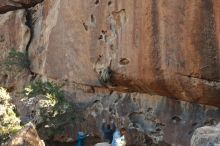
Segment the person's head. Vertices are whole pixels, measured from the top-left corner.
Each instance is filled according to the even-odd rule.
[[[111,129],[110,124],[107,124],[107,129]]]
[[[127,134],[126,133],[126,129],[125,128],[121,128],[120,130],[120,134],[123,135]]]

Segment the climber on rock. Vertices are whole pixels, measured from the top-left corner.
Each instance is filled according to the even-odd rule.
[[[102,121],[102,130],[104,134],[104,138],[110,145],[112,142],[113,136],[114,130],[115,132],[116,127],[113,120],[110,121],[111,125],[106,123],[106,121],[104,118]]]

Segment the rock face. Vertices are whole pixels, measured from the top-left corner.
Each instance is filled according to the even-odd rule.
[[[33,6],[38,3],[44,1],[42,0],[1,0],[0,3],[0,14],[3,13],[14,10],[23,8],[27,8]]]
[[[26,24],[26,14],[25,10],[18,10],[16,11],[8,12],[8,13],[0,15],[0,40],[1,62],[4,60],[10,50],[14,48],[20,51],[24,51],[26,48],[30,39],[30,31]]]
[[[191,142],[191,146],[219,146],[220,144],[220,126],[219,124],[216,126],[207,126],[196,129],[192,137]]]
[[[10,50],[14,49],[18,51],[24,52],[26,49],[29,43],[31,35],[29,27],[26,24],[26,11],[24,10],[17,10],[0,15],[0,66],[0,85],[6,87],[11,90],[11,89],[18,90],[16,89],[21,89],[23,85],[27,80],[26,78],[28,75],[27,71],[15,72],[15,70],[8,72],[5,68],[4,62],[7,57]]]
[[[78,127],[78,129],[70,130],[75,133],[72,135],[77,135],[77,131],[86,131],[92,135],[96,135],[102,138],[101,131],[101,124],[102,118],[109,119],[109,116],[113,118],[117,126],[117,128],[126,127],[128,131],[127,140],[128,138],[128,145],[133,146],[152,145],[156,143],[160,145],[176,145],[189,146],[191,137],[195,129],[204,125],[210,125],[215,124],[220,121],[219,115],[220,117],[219,109],[215,107],[196,104],[191,104],[186,102],[180,101],[175,101],[171,99],[164,97],[160,96],[136,93],[123,93],[113,92],[99,93],[95,88],[95,93],[91,93],[88,89],[81,90],[73,89],[75,88],[69,85],[64,89],[68,92],[70,100],[75,103],[79,113],[82,113],[84,119]]]
[[[23,72],[19,74],[11,74],[5,73],[1,65],[0,84],[16,92],[23,88],[23,83],[41,76],[43,80],[52,79],[63,84],[69,100],[75,103],[80,114],[84,116],[84,121],[79,124],[77,129],[72,129],[71,133],[76,136],[76,132],[80,130],[87,131],[95,136],[102,137],[100,129],[102,118],[112,117],[115,121],[118,128],[125,126],[128,130],[128,145],[135,145],[139,146],[146,145],[179,145],[188,146],[193,132],[196,128],[206,125],[211,125],[219,122],[220,90],[220,63],[219,59],[220,33],[220,4],[219,0],[133,0],[46,0],[42,1],[22,0],[1,0],[0,5],[0,19],[0,61],[3,62],[12,46],[21,51],[28,51],[31,64],[30,68],[31,72]],[[112,77],[106,83],[100,82],[101,76]],[[68,124],[66,128],[69,134]],[[218,107],[207,106],[213,105]],[[107,74],[103,74],[104,70]],[[124,92],[116,92],[115,90]]]
[[[113,72],[110,86],[116,90],[146,92],[152,94],[157,94],[187,101],[219,106],[220,102],[219,93],[220,93],[219,53],[220,38],[219,33],[220,25],[219,4],[218,0],[208,1],[199,0],[193,2],[189,0],[182,1],[166,0],[151,0],[147,1],[143,0],[138,1],[134,0],[93,0],[89,1],[85,0],[77,0],[71,1],[67,0],[57,1],[46,0],[37,7],[37,12],[33,15],[39,19],[33,24],[35,32],[30,49],[30,55],[32,62],[32,71],[54,79],[70,80],[82,84],[86,84],[92,86],[100,86],[99,77],[101,71],[109,66]]]
[[[12,138],[8,144],[8,146],[45,146],[44,142],[40,139],[34,125],[30,123],[28,124],[22,129]]]

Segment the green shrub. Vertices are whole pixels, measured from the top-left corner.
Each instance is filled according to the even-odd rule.
[[[25,95],[29,97],[33,97],[39,95],[45,95],[49,94],[53,96],[51,97],[55,97],[59,100],[63,100],[64,98],[64,93],[62,89],[60,88],[63,86],[60,86],[52,82],[47,81],[45,82],[40,81],[42,80],[38,80],[38,81],[31,83],[29,86],[25,87],[24,92]]]
[[[6,141],[9,137],[12,134],[20,129],[21,129],[20,123],[20,119],[17,117],[15,111],[14,113],[15,106],[11,103],[10,102],[11,98],[10,96],[4,88],[0,87],[0,135],[3,141]]]
[[[24,93],[28,98],[26,102],[27,103],[35,103],[35,105],[30,106],[35,107],[35,116],[37,121],[35,122],[37,126],[38,132],[42,135],[50,137],[56,135],[62,135],[64,126],[70,124],[70,125],[74,124],[75,120],[75,115],[74,106],[69,102],[65,100],[64,95],[64,91],[60,88],[62,87],[52,82],[43,82],[39,80],[37,81],[32,83],[24,89]]]
[[[4,60],[4,64],[6,68],[6,70],[11,71],[13,67],[14,68],[17,68],[21,70],[24,69],[29,69],[30,63],[29,59],[28,58],[28,53],[26,52],[20,52],[14,49],[12,49],[9,53],[5,61]]]

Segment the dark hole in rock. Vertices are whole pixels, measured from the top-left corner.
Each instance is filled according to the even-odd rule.
[[[109,96],[110,95],[114,92],[114,90],[110,90]]]
[[[144,115],[144,113],[142,112],[133,112],[128,115],[128,116],[131,121],[134,121],[135,120],[136,122],[136,118]]]
[[[83,24],[84,28],[87,32],[88,31],[88,27],[85,23],[84,21]]]
[[[98,39],[101,40],[103,39],[103,35],[100,35]]]
[[[211,119],[207,120],[205,123],[204,121],[204,125],[210,126],[218,124],[216,123],[218,122],[214,119]]]
[[[153,109],[152,108],[148,108],[147,111],[147,112],[151,112]]]
[[[160,128],[156,128],[157,133],[158,132],[162,130]]]
[[[180,122],[182,119],[178,116],[174,116],[171,118],[173,122]]]
[[[99,4],[99,0],[96,0],[95,3],[97,6]]]
[[[152,131],[149,133],[153,134],[157,134],[159,132],[155,131]]]
[[[112,3],[112,1],[109,1],[108,4],[109,7]]]
[[[9,86],[11,87],[7,87],[7,91],[9,92],[13,92],[15,90],[15,86]]]
[[[94,15],[92,13],[91,15],[91,22],[94,23],[95,21]]]
[[[167,126],[163,123],[156,123],[156,127],[165,126]]]
[[[120,64],[123,65],[125,65],[129,64],[130,61],[126,58],[121,58],[120,60]]]
[[[109,109],[109,112],[113,111],[112,110],[111,106]]]
[[[8,75],[6,74],[4,74],[3,77],[4,82],[6,83],[7,79],[8,79]]]
[[[188,132],[188,135],[190,135],[194,132],[192,130]]]
[[[31,77],[30,81],[32,81],[36,79],[37,75],[36,73],[32,72],[31,73]]]
[[[137,123],[133,123],[133,127],[136,128],[140,128],[138,124]]]
[[[136,102],[136,98],[133,98],[133,101]]]
[[[121,99],[120,95],[114,102],[115,103],[119,102],[120,98]]]
[[[104,30],[100,31],[104,34],[108,32]]]
[[[0,42],[4,42],[5,40],[4,36],[2,35],[0,35]]]
[[[100,100],[96,100],[92,103],[96,103],[100,102]]]
[[[95,93],[95,88],[93,87],[91,87],[92,93]]]
[[[114,50],[114,45],[112,43],[110,46],[111,51],[112,50]]]
[[[199,123],[196,122],[195,121],[192,125],[193,128],[195,126]]]

